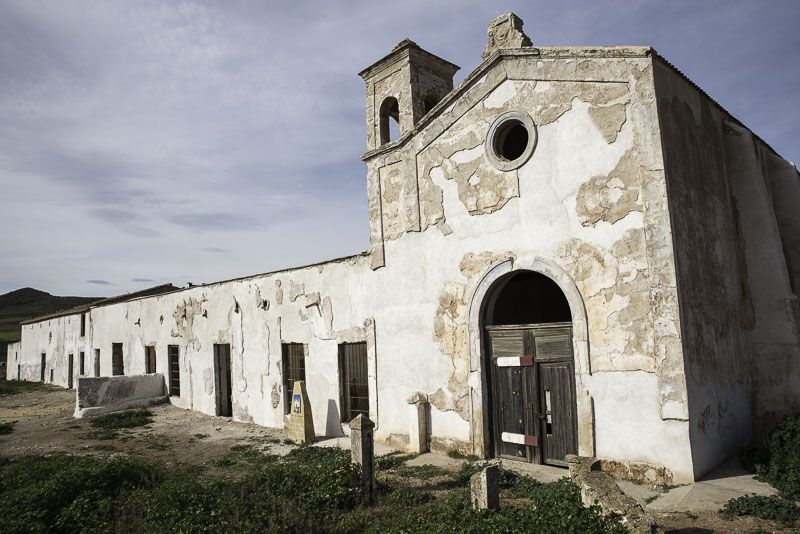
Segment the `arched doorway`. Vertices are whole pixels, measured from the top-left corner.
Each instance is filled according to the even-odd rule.
[[[482,311],[482,322],[484,341],[490,441],[487,452],[493,456],[537,463],[566,466],[565,455],[578,453],[578,436],[572,315],[568,300],[560,288],[552,279],[538,272],[517,270],[511,272],[495,281],[486,295]]]

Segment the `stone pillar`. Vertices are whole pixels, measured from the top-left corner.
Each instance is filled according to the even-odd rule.
[[[315,435],[312,412],[304,381],[295,381],[294,383],[289,415],[285,417],[285,425],[290,439],[297,443],[309,443],[314,441]]]
[[[470,480],[471,498],[473,508],[477,510],[484,509],[490,509],[498,512],[500,508],[499,495],[499,469],[497,465],[492,465],[487,467],[482,471],[473,475]]]
[[[367,417],[362,414],[358,414],[350,423],[351,437],[351,454],[352,462],[358,465],[360,469],[362,488],[365,494],[371,499],[372,493],[374,486],[373,469],[374,457],[374,423]]]
[[[408,399],[409,429],[409,442],[408,451],[417,454],[425,453],[429,451],[428,435],[428,419],[427,415],[428,409],[428,401],[425,393],[417,392]]]

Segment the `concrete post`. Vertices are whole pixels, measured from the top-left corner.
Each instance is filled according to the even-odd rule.
[[[428,401],[425,393],[417,392],[408,399],[409,429],[409,442],[408,451],[417,454],[425,453],[429,451],[428,435],[428,419],[427,415],[428,409]]]
[[[350,423],[351,437],[351,457],[353,463],[359,465],[360,469],[362,488],[365,494],[371,499],[372,493],[374,486],[373,469],[374,459],[374,423],[367,417],[362,414],[358,414]]]
[[[477,510],[484,509],[490,509],[498,512],[500,508],[499,495],[499,469],[497,465],[490,465],[482,471],[473,475],[470,480],[471,498],[473,508]]]

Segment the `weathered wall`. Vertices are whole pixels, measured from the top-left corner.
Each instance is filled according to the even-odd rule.
[[[692,452],[696,477],[704,473],[759,436],[752,432],[752,422],[765,423],[765,416],[797,405],[798,386],[798,344],[792,305],[796,300],[791,289],[770,191],[768,166],[771,151],[666,63],[660,60],[655,63],[656,91],[676,255],[676,265],[690,412]]]
[[[649,57],[645,49],[605,50],[541,49],[534,53],[507,53],[472,76],[441,105],[443,109],[403,146],[370,156],[368,177],[372,224],[381,227],[381,242],[372,244],[385,252],[385,267],[376,270],[400,288],[403,279],[413,280],[415,288],[404,287],[395,306],[415,313],[396,313],[391,336],[408,342],[381,346],[381,320],[377,318],[380,357],[389,352],[430,354],[424,372],[408,381],[431,397],[434,433],[439,419],[454,425],[482,419],[481,370],[470,363],[467,326],[471,296],[490,267],[510,258],[519,269],[543,259],[563,269],[578,287],[587,310],[590,360],[580,393],[595,407],[593,430],[597,456],[670,466],[676,481],[692,478],[688,446],[686,394],[684,383],[669,223]],[[526,111],[538,126],[538,144],[532,158],[518,170],[500,172],[487,161],[485,139],[492,121],[506,111]]]
[[[7,347],[7,353],[6,380],[15,380],[19,378],[17,373],[21,371],[21,353],[22,349],[21,342],[16,342],[12,343],[9,343]]]
[[[79,373],[79,356],[81,351],[85,351],[87,375],[92,370],[90,344],[91,337],[90,323],[87,319],[86,336],[80,336],[80,314],[74,314],[29,324],[22,325],[22,348],[20,352],[20,376],[21,380],[40,381],[41,354],[46,353],[45,382],[64,387],[68,387],[69,373],[73,372],[73,388]],[[74,369],[70,370],[68,366],[68,354],[73,354]]]
[[[368,271],[366,256],[355,256],[338,262],[194,288],[174,293],[93,309],[93,323],[105,325],[93,333],[93,347],[102,349],[101,375],[111,373],[111,343],[123,342],[125,374],[143,373],[145,368],[145,346],[156,346],[157,372],[167,372],[167,345],[179,345],[181,376],[181,395],[170,399],[176,405],[210,414],[216,413],[213,361],[213,343],[231,344],[233,419],[275,427],[283,427],[283,401],[281,365],[281,342],[308,343],[306,378],[318,435],[340,435],[342,431],[339,421],[338,342],[366,341],[374,346],[374,331],[369,310],[376,307],[375,296],[370,296],[361,276]],[[375,374],[375,348],[370,352],[373,383]]]
[[[76,388],[76,406],[74,416],[79,417],[91,416],[138,407],[148,406],[166,400],[166,391],[164,377],[161,373],[129,376],[97,377],[81,377],[77,379]]]

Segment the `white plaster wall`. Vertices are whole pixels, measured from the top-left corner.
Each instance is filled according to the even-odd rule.
[[[80,337],[80,314],[74,314],[55,318],[35,323],[22,325],[22,347],[20,351],[20,379],[31,381],[40,381],[41,353],[46,353],[45,382],[67,387],[69,372],[73,372],[73,388],[75,387],[76,379],[79,374],[80,352],[84,351],[86,355],[88,368],[89,352],[86,348],[90,338],[87,330],[87,336]],[[74,369],[70,370],[68,366],[68,354],[73,354]],[[16,365],[13,371],[16,379]],[[53,379],[50,379],[52,369]],[[87,371],[91,370],[90,366]]]
[[[7,349],[7,353],[6,380],[14,380],[18,378],[18,370],[21,374],[21,367],[18,369],[18,365],[22,365],[21,354],[22,349],[21,342],[9,343]]]

